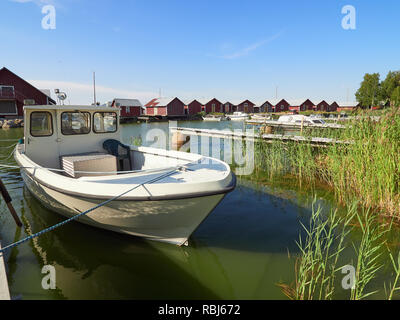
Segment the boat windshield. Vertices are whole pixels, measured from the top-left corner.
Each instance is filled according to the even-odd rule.
[[[95,112],[93,118],[93,131],[96,133],[101,133],[116,132],[117,130],[117,114],[114,112]]]

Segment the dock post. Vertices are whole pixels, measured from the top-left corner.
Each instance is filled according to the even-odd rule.
[[[0,180],[0,191],[4,200],[5,200],[6,204],[18,227],[22,227],[22,223],[19,218],[14,208],[13,207],[11,202],[12,200],[6,188],[1,179]]]
[[[300,135],[302,135],[303,131],[304,117],[303,115],[301,123]]]
[[[4,261],[3,258],[3,253],[0,253],[0,300],[10,300],[10,296],[7,278]],[[0,250],[1,248],[1,241],[0,243]]]

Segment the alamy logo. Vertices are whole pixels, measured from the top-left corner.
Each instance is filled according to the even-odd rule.
[[[148,146],[155,148],[166,149],[188,152],[222,160],[227,163],[235,166],[235,173],[238,175],[249,175],[253,173],[255,166],[254,151],[255,153],[254,139],[255,133],[254,128],[245,130],[237,129],[230,131],[222,131],[214,130],[215,136],[206,133],[197,135],[197,133],[187,136],[178,130],[178,123],[175,121],[169,121],[169,127],[170,137],[163,130],[156,128],[147,131],[144,140]],[[208,159],[203,160],[207,163],[212,160]],[[171,165],[171,159],[168,159],[168,165]]]
[[[352,289],[352,291],[355,287],[355,270],[354,266],[350,265],[344,265],[341,270],[342,274],[346,274],[343,278],[341,284],[343,289],[348,290],[348,289]]]
[[[343,5],[341,12],[346,15],[342,18],[342,22],[341,24],[343,29],[348,30],[355,30],[356,28],[356,10],[354,6],[350,5],[345,5],[344,7]]]
[[[56,289],[56,272],[54,266],[50,265],[44,265],[41,272],[42,274],[46,274],[47,275],[43,277],[41,284],[43,289],[47,290],[52,289]]]
[[[52,30],[56,29],[56,10],[54,6],[52,5],[47,5],[42,7],[42,14],[46,15],[42,18],[42,28],[45,30]]]

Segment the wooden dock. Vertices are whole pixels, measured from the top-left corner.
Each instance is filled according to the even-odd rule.
[[[1,254],[0,252],[0,300],[10,300],[10,295],[8,286],[8,282],[6,272],[5,265],[2,252]],[[0,250],[1,248],[1,241],[0,243]]]
[[[252,119],[250,120],[246,120],[246,123],[256,125],[263,125],[273,127],[288,129],[314,128],[325,129],[342,129],[346,128],[346,126],[339,124],[333,123],[319,124],[311,123],[303,122],[305,123],[297,122],[285,122],[273,120]]]
[[[259,134],[248,132],[244,132],[224,130],[206,129],[191,128],[175,127],[170,127],[171,132],[178,132],[184,135],[191,136],[205,136],[215,138],[230,139],[259,140],[261,139],[267,142],[273,143],[271,142],[278,140],[285,142],[291,142],[308,143],[314,146],[322,146],[332,144],[352,144],[352,141],[343,141],[330,138],[316,137],[295,136],[291,135],[275,134]]]

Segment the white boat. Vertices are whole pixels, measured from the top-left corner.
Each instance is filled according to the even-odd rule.
[[[229,117],[231,121],[243,121],[248,119],[249,115],[247,113],[239,112],[234,112],[233,114],[228,116]]]
[[[212,115],[206,115],[208,116],[202,117],[203,121],[210,121],[217,122],[221,121],[223,117],[222,116]]]
[[[15,159],[20,167],[22,177],[28,189],[43,205],[60,214],[70,217],[83,212],[108,200],[110,201],[89,213],[78,218],[78,221],[95,227],[146,238],[181,245],[187,243],[189,237],[224,197],[229,192],[235,188],[236,178],[227,164],[219,160],[195,154],[145,147],[126,146],[120,143],[119,118],[119,109],[100,106],[24,106],[24,142],[17,145],[14,154]]]
[[[280,122],[287,123],[291,123],[302,124],[300,123],[307,124],[325,124],[327,123],[323,120],[319,118],[314,118],[302,115],[283,115],[279,117],[277,121]]]
[[[271,120],[271,116],[267,114],[255,114],[251,116],[251,119],[254,120]]]

